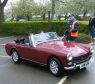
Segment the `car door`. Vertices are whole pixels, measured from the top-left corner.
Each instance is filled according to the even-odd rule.
[[[21,51],[23,60],[24,59],[33,61],[39,63],[44,63],[45,64],[47,60],[48,56],[48,54],[42,51],[38,48],[33,47],[26,45],[22,45],[21,49],[22,47]]]
[[[33,47],[31,46],[30,45],[28,36],[27,38],[22,39],[24,40],[20,39],[20,44],[17,44],[17,49],[21,57],[21,58],[29,60],[34,60],[34,57],[32,56],[35,56],[35,51]]]
[[[35,58],[35,52],[36,52],[34,48],[28,45],[22,45],[21,48],[21,52],[20,50],[22,58],[25,59],[30,60],[34,60]]]
[[[47,60],[50,55],[40,48],[37,47],[33,50],[35,51],[34,55],[35,54],[34,60],[39,63],[44,64],[48,63],[47,62]]]
[[[34,60],[35,54],[36,51],[35,51],[34,47],[30,46],[29,39],[30,38],[25,38],[21,44],[20,43],[18,50],[19,48],[19,52],[21,56],[21,58],[29,60]]]
[[[29,41],[28,42],[24,40],[23,44],[22,44],[19,46],[20,48],[19,49],[20,54],[22,58],[27,60],[32,60],[32,61],[35,61],[39,63],[46,63],[48,57],[48,54],[42,51],[42,49],[37,47],[34,47],[31,45],[31,46],[29,45]],[[28,39],[29,40],[29,39]]]

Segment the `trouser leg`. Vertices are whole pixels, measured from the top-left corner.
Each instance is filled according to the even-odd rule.
[[[95,38],[92,38],[93,43],[95,46]]]
[[[95,44],[95,27],[94,26],[90,28],[91,39],[91,43],[94,44]]]
[[[94,44],[95,46],[95,38],[91,38],[91,44]]]

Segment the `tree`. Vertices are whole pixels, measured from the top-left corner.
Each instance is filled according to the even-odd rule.
[[[71,13],[76,15],[83,14],[84,19],[85,17],[88,13],[93,14],[95,14],[95,9],[94,11],[95,7],[95,0],[57,0],[56,6],[55,7],[55,11],[57,15],[64,14]]]
[[[0,0],[0,22],[4,21],[5,20],[4,17],[4,8],[6,5],[8,1],[9,0],[4,0],[3,2]]]
[[[20,0],[20,1],[17,6],[16,11],[17,16],[25,17],[28,21],[31,19],[32,15],[33,7],[35,4],[33,0]]]
[[[47,2],[49,3],[43,4],[41,4],[37,5],[37,9],[35,11],[35,15],[37,15],[37,14],[42,16],[43,20],[46,20],[46,16],[48,13],[48,11],[51,11],[51,3]]]
[[[32,18],[33,12],[35,9],[33,8],[37,8],[34,6],[36,6],[34,0],[21,0],[18,2],[14,4],[16,5],[11,5],[10,9],[12,14],[11,13],[12,17],[17,17],[17,20],[22,19],[20,18],[27,19],[28,21]]]
[[[11,4],[11,8],[10,8],[12,15],[11,13],[11,17],[23,17],[29,21],[31,18],[32,20],[32,16],[42,16],[43,20],[46,20],[46,17],[45,17],[48,12],[48,10],[51,10],[51,4],[48,2],[44,4],[42,3],[37,3],[33,1],[35,0],[21,0],[18,2],[14,4],[16,5],[12,4],[14,5]]]

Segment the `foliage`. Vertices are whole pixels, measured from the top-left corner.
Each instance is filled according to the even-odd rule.
[[[49,31],[48,26],[48,22],[46,21],[31,21],[27,22],[5,22],[1,24],[0,25],[0,34],[3,35],[25,35],[30,32],[35,33],[42,31],[46,31],[44,32],[50,31],[54,31],[58,33],[59,35],[63,35],[63,34],[67,27],[67,21],[52,21],[52,27]],[[81,33],[88,34],[89,33],[88,30],[88,25],[86,24],[79,23],[79,32]]]
[[[57,0],[56,3],[56,8],[55,9],[57,14],[61,14],[72,13],[77,15],[82,14],[85,16],[86,14],[91,13],[89,14],[94,14],[95,12],[94,7],[95,9],[95,0]]]
[[[65,16],[63,15],[67,16],[69,12],[70,13],[77,15],[81,15],[81,13],[84,17],[83,19],[87,17],[85,17],[88,13],[92,15],[94,14],[95,16],[95,9],[94,11],[95,7],[95,0],[40,0],[39,3],[37,3],[33,0],[18,0],[20,1],[14,4],[11,4],[11,8],[7,10],[9,11],[6,12],[6,15],[10,14],[10,17],[8,18],[23,17],[24,19],[31,20],[32,18],[32,16],[39,16],[43,18],[43,20],[44,20],[48,19],[46,17],[48,13],[48,11],[51,11],[51,18],[53,21],[53,17],[58,16],[56,17],[61,16]],[[10,9],[11,11],[9,14]],[[77,18],[81,19],[80,17]]]
[[[32,19],[32,16],[38,16],[39,15],[39,16],[43,16],[43,14],[47,14],[47,12],[51,9],[50,3],[48,2],[46,4],[40,3],[40,4],[36,3],[34,0],[20,0],[19,2],[15,3],[15,5],[12,3],[11,6],[9,10],[11,10],[11,12],[10,12],[12,16],[10,16],[10,19],[12,17],[15,18],[15,17],[18,17],[19,18],[19,17],[22,17],[24,19],[28,20],[28,21]],[[8,13],[6,13],[7,15]],[[9,12],[7,11],[7,12]]]

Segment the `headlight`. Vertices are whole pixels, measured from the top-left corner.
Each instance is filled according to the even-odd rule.
[[[95,52],[94,51],[94,49],[92,45],[90,48],[91,53]]]
[[[73,58],[72,54],[70,53],[68,53],[67,56],[68,61],[71,61]]]

